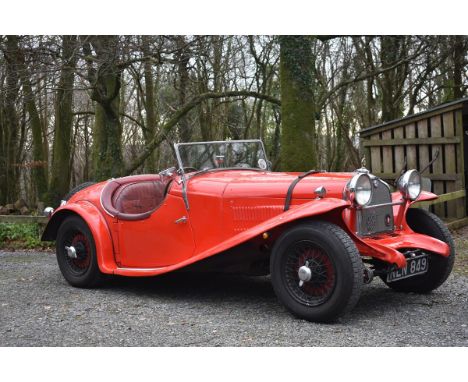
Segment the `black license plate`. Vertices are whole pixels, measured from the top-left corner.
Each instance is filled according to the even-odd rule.
[[[407,267],[394,270],[387,274],[387,282],[392,282],[407,278],[426,273],[428,270],[428,259],[426,255],[423,255],[407,259]]]

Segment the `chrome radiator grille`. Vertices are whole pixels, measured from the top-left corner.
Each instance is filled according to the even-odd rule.
[[[384,232],[390,232],[394,230],[394,223],[393,210],[391,205],[375,206],[386,203],[391,203],[391,194],[387,185],[379,179],[375,178],[372,181],[373,192],[371,202],[366,206],[357,210],[357,233],[362,236],[367,236]]]

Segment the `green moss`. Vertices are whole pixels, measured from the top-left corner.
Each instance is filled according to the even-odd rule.
[[[280,61],[282,130],[281,135],[281,148],[280,152],[281,164],[281,169],[285,171],[304,171],[315,168],[317,163],[315,141],[315,112],[313,90],[313,61],[311,41],[311,36],[280,36]]]

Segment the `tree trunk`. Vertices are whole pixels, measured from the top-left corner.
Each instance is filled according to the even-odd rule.
[[[3,155],[0,164],[0,204],[4,204],[15,201],[18,194],[18,167],[16,165],[17,152],[19,151],[18,142],[19,126],[18,117],[16,109],[16,103],[18,96],[19,89],[17,64],[16,55],[18,51],[18,40],[17,36],[8,36],[6,39],[6,49],[4,53],[6,64],[6,73],[4,97],[2,106],[3,110],[2,130],[3,136]]]
[[[282,124],[280,161],[282,171],[306,171],[316,167],[317,159],[315,148],[315,116],[313,90],[313,61],[311,41],[311,36],[280,36],[280,73]]]
[[[453,93],[455,100],[463,98],[464,94],[463,89],[463,75],[465,67],[464,66],[465,57],[467,49],[466,45],[467,37],[465,36],[453,36],[453,60],[454,64],[453,73],[453,84],[454,88]]]
[[[154,137],[156,133],[156,117],[155,108],[154,85],[154,81],[151,61],[147,59],[144,63],[145,96],[145,109],[146,113],[144,139],[145,137],[145,145],[148,145]],[[147,172],[152,173],[156,172],[156,151],[153,151],[146,161],[145,165]],[[150,36],[142,36],[142,52],[145,57],[150,57]]]
[[[77,40],[76,36],[63,36],[62,47],[62,52],[63,60],[58,89],[56,93],[55,108],[55,119],[54,138],[52,160],[51,177],[47,202],[56,205],[60,202],[60,198],[69,191],[70,186],[71,136],[73,125],[73,97],[74,73],[77,60],[76,49],[76,44]]]
[[[47,153],[45,149],[46,144],[43,140],[43,132],[45,128],[37,107],[36,101],[31,82],[31,75],[26,64],[24,54],[21,50],[18,50],[17,59],[18,68],[23,89],[25,106],[29,116],[31,130],[32,134],[33,154],[33,163],[32,171],[35,182],[37,194],[36,195],[39,200],[43,200],[47,193],[48,186],[48,182],[47,178],[48,174],[48,162]]]
[[[380,83],[382,110],[382,122],[385,122],[403,117],[403,100],[401,97],[401,89],[406,78],[404,65],[400,65],[394,69],[384,72]],[[380,55],[382,67],[390,67],[406,55],[405,46],[405,36],[383,36],[381,39],[381,50]]]
[[[88,59],[88,78],[93,87],[92,98],[95,102],[95,118],[93,134],[92,163],[92,179],[101,180],[122,176],[124,166],[121,143],[122,134],[119,113],[121,78],[121,70],[118,66],[118,36],[95,36],[90,39],[96,55],[96,60],[99,66],[97,70],[93,67],[93,62]],[[87,44],[83,44],[84,52],[87,56],[91,56],[91,47]]]
[[[188,52],[187,43],[184,36],[176,36],[176,43],[178,51],[176,57],[177,62],[178,84],[178,101],[179,107],[183,107],[187,100],[187,94],[189,82],[189,75],[188,66],[190,57]],[[181,142],[189,142],[191,138],[191,134],[190,127],[188,121],[187,114],[179,120],[179,135]]]

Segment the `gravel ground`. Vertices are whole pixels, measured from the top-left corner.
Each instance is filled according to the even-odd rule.
[[[388,289],[379,279],[365,287],[357,308],[335,324],[316,324],[292,317],[276,299],[268,278],[261,278],[219,275],[194,275],[171,274],[159,277],[142,279],[116,278],[100,289],[86,290],[70,287],[61,276],[53,254],[45,252],[0,252],[0,346],[377,346],[468,346],[468,276],[454,272],[443,286],[429,295],[400,294]]]

